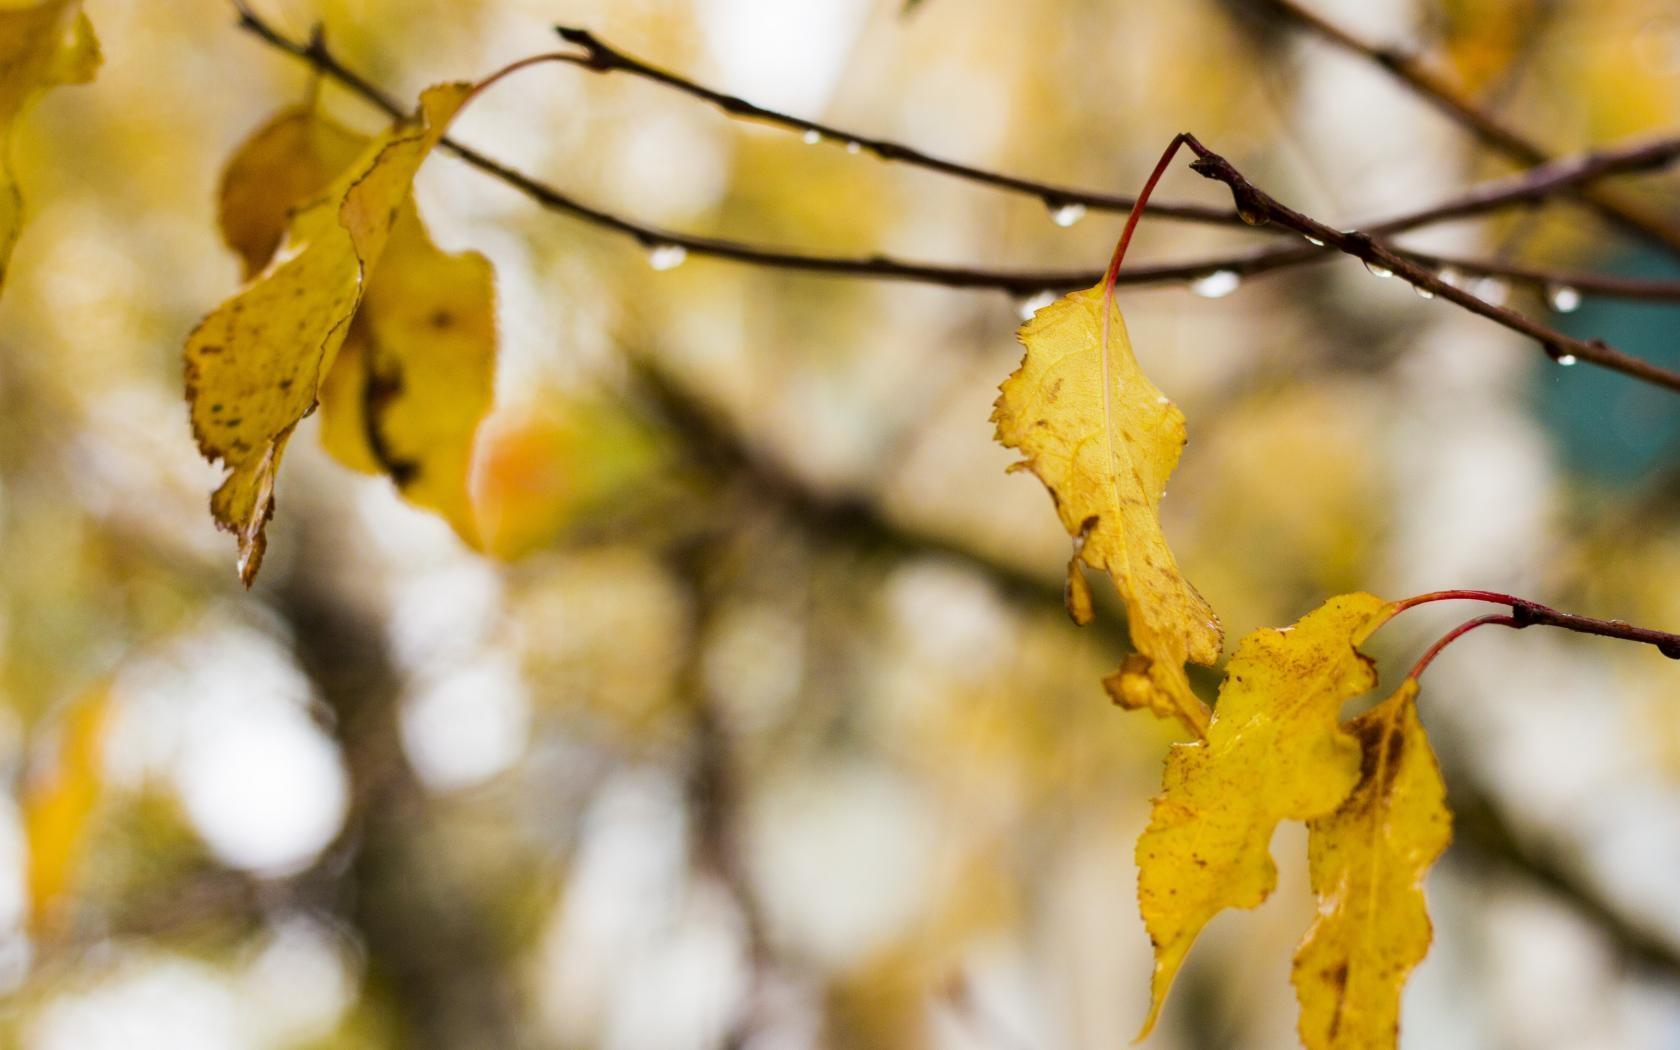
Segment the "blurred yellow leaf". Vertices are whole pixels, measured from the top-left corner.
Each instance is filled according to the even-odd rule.
[[[620,404],[545,391],[542,405],[518,404],[500,407],[484,421],[471,484],[485,550],[501,558],[514,559],[542,547],[568,526],[607,507],[622,509],[656,488],[658,476],[666,470],[656,437]]]
[[[3,286],[7,266],[22,225],[22,197],[10,161],[13,126],[24,109],[39,93],[54,86],[90,82],[101,61],[99,45],[87,16],[81,12],[81,0],[41,0],[37,2],[0,8],[0,286]]]
[[[1307,820],[1332,813],[1355,787],[1360,775],[1360,751],[1357,739],[1338,724],[1342,704],[1374,686],[1376,677],[1369,660],[1355,648],[1392,614],[1393,606],[1370,594],[1356,593],[1333,598],[1286,630],[1262,629],[1244,638],[1229,665],[1206,740],[1173,746],[1167,757],[1161,794],[1155,799],[1150,823],[1136,845],[1140,909],[1156,952],[1151,1008],[1143,1032],[1152,1028],[1173,979],[1198,932],[1219,910],[1255,907],[1269,895],[1277,879],[1269,847],[1276,824],[1285,819]]]
[[[376,277],[371,282],[351,335],[321,390],[322,438],[326,448],[349,467],[389,475],[408,501],[442,515],[465,542],[478,547],[479,535],[469,487],[476,433],[492,402],[497,343],[494,309],[494,275],[489,261],[478,252],[445,253],[432,242],[411,200],[401,208]]]
[[[56,755],[49,770],[26,785],[22,802],[24,826],[28,849],[27,876],[32,927],[38,932],[51,920],[54,909],[69,887],[84,847],[89,822],[99,799],[102,785],[102,757],[109,702],[109,690],[104,685],[85,694],[71,709],[61,729]]]
[[[1208,708],[1191,690],[1183,668],[1187,659],[1210,666],[1219,659],[1223,632],[1210,607],[1182,575],[1161,531],[1158,505],[1187,437],[1183,415],[1144,375],[1135,358],[1119,310],[1099,286],[1065,296],[1041,310],[1018,333],[1026,351],[1022,366],[1003,383],[993,416],[999,442],[1026,455],[1019,467],[1032,470],[1050,490],[1062,522],[1075,543],[1075,558],[1069,567],[1068,610],[1081,623],[1091,618],[1089,591],[1080,574],[1079,561],[1110,576],[1123,599],[1135,652],[1105,684],[1116,701],[1129,708],[1146,707],[1163,717],[1176,717],[1200,738],[1208,728]]]
[[[262,272],[280,245],[293,211],[323,191],[367,149],[368,138],[351,131],[320,115],[312,104],[285,108],[241,143],[223,171],[218,198],[218,223],[224,242],[241,257],[247,281]]]
[[[351,166],[337,176],[327,191],[291,215],[281,248],[259,276],[205,319],[189,337],[186,348],[187,391],[195,437],[205,458],[225,463],[231,471],[210,502],[217,524],[238,537],[240,578],[248,585],[254,580],[266,544],[264,528],[272,514],[275,478],[285,445],[297,423],[315,407],[321,383],[332,364],[409,193],[414,174],[473,90],[470,84],[454,83],[431,87],[421,94],[419,119],[401,121],[374,139]]]
[[[1309,861],[1312,884],[1319,901],[1319,914],[1295,955],[1293,978],[1301,1004],[1300,1033],[1309,1050],[1393,1047],[1397,1044],[1401,994],[1407,976],[1426,954],[1433,936],[1421,884],[1425,874],[1451,841],[1451,816],[1445,804],[1445,785],[1416,710],[1417,681],[1408,678],[1392,696],[1348,725],[1363,745],[1363,767],[1359,784],[1336,812],[1309,822]]]

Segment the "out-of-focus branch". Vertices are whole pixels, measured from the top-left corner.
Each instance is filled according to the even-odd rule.
[[[323,895],[333,896],[364,942],[371,992],[388,1007],[401,1046],[425,1050],[445,1050],[465,1046],[518,1050],[528,1044],[520,1034],[507,964],[491,941],[483,910],[446,877],[450,863],[433,842],[426,795],[402,755],[397,723],[398,675],[390,661],[381,630],[336,593],[310,558],[301,560],[279,591],[277,605],[293,635],[295,657],[334,716],[351,783],[351,808],[344,833],[309,879],[327,883]]]
[[[1680,374],[1619,350],[1598,339],[1588,341],[1575,338],[1507,308],[1489,302],[1442,279],[1433,269],[1415,263],[1365,231],[1340,231],[1288,207],[1250,183],[1231,163],[1186,133],[1182,140],[1198,157],[1190,166],[1202,176],[1225,183],[1231,190],[1239,210],[1258,221],[1275,223],[1361,260],[1375,273],[1398,276],[1432,297],[1440,297],[1536,341],[1549,356],[1562,363],[1585,361],[1680,393]]]
[[[508,184],[542,206],[632,238],[647,249],[672,248],[688,253],[789,271],[878,280],[918,282],[956,288],[993,289],[1019,296],[1091,286],[1103,275],[1097,270],[1014,270],[934,264],[879,255],[845,257],[790,251],[728,239],[689,235],[644,224],[592,207],[448,137],[441,144],[472,166]],[[1568,186],[1613,174],[1664,166],[1680,158],[1679,139],[1671,144],[1653,143],[1595,154],[1535,170],[1533,186],[1520,177],[1475,189],[1463,196],[1370,227],[1374,232],[1390,233],[1434,222],[1466,217],[1511,203],[1530,203]],[[1117,285],[1142,286],[1192,282],[1219,272],[1253,276],[1327,259],[1333,254],[1309,245],[1286,245],[1238,255],[1175,263],[1133,266],[1118,277]],[[316,38],[304,43],[286,38],[239,0],[233,0],[241,12],[241,25],[271,46],[302,59],[395,119],[405,111],[386,93],[344,65]],[[1624,279],[1603,279],[1485,260],[1458,260],[1464,272],[1498,276],[1539,287],[1568,285],[1584,292],[1618,296],[1631,290],[1639,298],[1680,300],[1680,282],[1642,282],[1631,288]]]
[[[693,840],[697,867],[712,876],[726,889],[737,909],[745,938],[751,978],[741,1009],[727,1033],[723,1046],[730,1048],[746,1046],[761,1023],[761,1001],[779,964],[771,938],[768,922],[743,849],[744,821],[743,782],[733,730],[706,685],[703,669],[707,636],[715,618],[721,595],[717,570],[720,536],[704,535],[680,547],[671,557],[676,575],[686,583],[690,598],[689,629],[677,685],[692,716],[689,737],[693,755],[688,781],[688,800],[693,819]]]
[[[1472,866],[1506,874],[1529,882],[1548,892],[1598,930],[1622,957],[1671,981],[1680,981],[1680,947],[1638,924],[1600,896],[1598,889],[1587,882],[1554,854],[1522,839],[1510,825],[1498,804],[1476,784],[1474,774],[1460,765],[1448,771],[1449,803],[1454,815],[1454,842],[1449,857],[1470,862]]]
[[[1544,165],[1552,159],[1547,148],[1475,104],[1444,77],[1426,66],[1419,57],[1402,48],[1381,46],[1362,40],[1346,29],[1293,0],[1249,0],[1263,10],[1381,68],[1418,97],[1440,111],[1489,148],[1522,165]],[[1648,214],[1617,192],[1597,186],[1570,186],[1569,192],[1612,224],[1680,257],[1680,231],[1673,224]]]

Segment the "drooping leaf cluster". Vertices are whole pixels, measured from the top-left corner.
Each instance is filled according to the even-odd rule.
[[[1310,874],[1320,913],[1297,951],[1292,977],[1301,1003],[1300,1035],[1310,1049],[1394,1046],[1403,984],[1432,939],[1420,882],[1451,836],[1444,786],[1416,710],[1417,682],[1409,677],[1389,699],[1349,723],[1340,718],[1345,704],[1376,686],[1376,671],[1358,646],[1397,611],[1395,605],[1364,592],[1334,597],[1289,628],[1260,630],[1244,638],[1228,666],[1212,712],[1190,689],[1183,664],[1217,662],[1220,640],[1217,617],[1181,573],[1163,535],[1157,506],[1186,439],[1183,414],[1142,374],[1112,296],[1102,285],[1064,297],[1041,310],[1020,330],[1024,362],[1002,385],[994,416],[999,441],[1027,455],[1022,465],[1043,480],[1074,543],[1067,590],[1069,612],[1083,625],[1095,614],[1082,566],[1106,572],[1121,596],[1135,652],[1105,685],[1116,703],[1178,720],[1196,739],[1172,746],[1148,827],[1136,843],[1139,906],[1157,958],[1144,1034],[1152,1029],[1189,948],[1209,920],[1227,908],[1255,908],[1277,884],[1269,843],[1284,819],[1308,822]]]
[[[215,520],[238,538],[240,575],[249,585],[260,568],[282,455],[297,423],[321,406],[325,447],[349,467],[389,475],[409,501],[443,515],[467,543],[478,544],[467,485],[474,435],[490,404],[496,344],[492,272],[479,253],[446,254],[431,241],[411,198],[413,176],[474,90],[470,84],[452,82],[424,91],[417,115],[368,140],[335,125],[307,106],[283,111],[242,144],[223,175],[220,215],[224,238],[243,260],[249,283],[202,321],[186,345],[187,387],[194,432],[205,457],[223,462],[231,472],[211,500]]]

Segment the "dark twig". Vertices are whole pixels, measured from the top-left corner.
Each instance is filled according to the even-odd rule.
[[[732,117],[775,125],[826,141],[871,154],[883,160],[903,163],[987,186],[1037,197],[1052,211],[1068,206],[1127,214],[1137,202],[1134,197],[1057,185],[1000,173],[936,157],[911,146],[858,133],[762,107],[741,98],[712,89],[680,75],[653,66],[615,48],[581,27],[555,26],[556,32],[566,41],[586,51],[582,66],[603,73],[621,72],[668,86],[686,95],[714,105]],[[1233,211],[1195,204],[1156,202],[1146,209],[1151,216],[1194,222],[1247,228]]]
[[[608,44],[583,28],[556,26],[561,38],[586,50],[582,67],[605,73],[622,72],[656,82],[713,105],[733,117],[764,122],[847,145],[889,161],[897,161],[982,184],[1039,197],[1050,208],[1071,204],[1126,214],[1136,201],[1133,197],[1051,185],[944,160],[903,144],[871,137],[762,107],[644,62]],[[1513,177],[1492,181],[1434,205],[1382,223],[1363,224],[1373,232],[1394,233],[1453,219],[1467,218],[1509,206],[1540,203],[1552,195],[1615,174],[1664,168],[1680,160],[1680,137],[1669,137],[1552,161],[1533,161],[1539,166]],[[1197,205],[1149,203],[1147,215],[1246,227],[1235,212]]]
[[[541,205],[628,236],[648,248],[670,245],[692,254],[793,271],[882,280],[898,280],[962,288],[993,289],[1020,296],[1092,286],[1103,274],[1098,270],[1018,271],[922,263],[878,255],[851,258],[791,252],[729,240],[688,235],[633,222],[587,205],[447,137],[441,144],[471,165],[522,192]],[[1594,154],[1589,163],[1569,162],[1534,172],[1538,183],[1549,188],[1540,193],[1516,178],[1469,191],[1464,198],[1441,202],[1426,210],[1371,226],[1372,232],[1393,232],[1445,219],[1466,217],[1504,205],[1537,199],[1575,182],[1667,163],[1680,155],[1680,143],[1671,156],[1649,145]],[[1115,282],[1130,287],[1184,283],[1221,271],[1253,276],[1329,258],[1332,254],[1308,245],[1290,245],[1236,256],[1130,267]],[[241,14],[240,25],[273,47],[304,60],[394,118],[405,116],[404,110],[384,92],[342,64],[318,39],[303,44],[283,36],[240,0],[232,0]],[[1580,277],[1483,261],[1460,263],[1465,272],[1495,275],[1539,286],[1569,284],[1581,291],[1610,295],[1626,294],[1622,280],[1592,281]],[[1680,282],[1651,282],[1634,297],[1680,300]]]
[[[1552,160],[1548,149],[1476,105],[1440,75],[1430,69],[1417,56],[1402,48],[1373,45],[1293,0],[1253,0],[1263,8],[1331,44],[1378,66],[1417,96],[1439,110],[1489,148],[1522,165],[1543,165]],[[1572,184],[1568,191],[1612,224],[1680,257],[1680,228],[1646,213],[1619,193],[1601,187]]]
[[[1680,659],[1680,635],[1644,627],[1635,626],[1619,620],[1605,620],[1564,612],[1539,603],[1500,592],[1469,589],[1452,589],[1422,594],[1396,602],[1396,613],[1421,605],[1440,601],[1459,600],[1476,601],[1507,606],[1512,611],[1504,626],[1519,628],[1538,625],[1560,628],[1574,632],[1652,645],[1670,659]]]
[[[1537,341],[1549,356],[1563,364],[1586,361],[1680,393],[1680,373],[1629,355],[1598,339],[1588,341],[1575,338],[1507,308],[1489,302],[1442,279],[1433,269],[1417,264],[1364,231],[1339,231],[1286,206],[1253,185],[1226,160],[1186,133],[1183,141],[1198,156],[1191,166],[1200,175],[1227,184],[1240,212],[1262,221],[1273,222],[1363,261],[1374,273],[1395,275],[1433,296],[1442,298]]]

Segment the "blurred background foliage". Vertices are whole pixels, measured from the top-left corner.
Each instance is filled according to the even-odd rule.
[[[86,0],[107,57],[96,84],[49,94],[22,124],[16,155],[31,214],[0,305],[0,758],[0,977],[4,1044],[40,1050],[445,1047],[885,1047],[1017,1050],[1124,1045],[1143,1016],[1150,947],[1135,913],[1131,843],[1144,822],[1168,728],[1109,708],[1097,683],[1124,651],[1115,611],[1079,631],[1058,606],[1066,540],[1035,480],[1009,475],[986,418],[996,385],[1017,362],[1018,305],[1002,295],[801,276],[697,259],[657,273],[637,245],[551,214],[443,155],[421,172],[419,202],[440,244],[484,250],[497,266],[502,344],[497,407],[481,432],[476,497],[496,559],[476,555],[376,480],[331,465],[308,434],[292,444],[263,580],[246,595],[204,507],[217,476],[194,452],[181,395],[181,339],[239,278],[214,229],[214,190],[222,162],[248,130],[310,89],[307,71],[240,32],[223,0]],[[1126,292],[1122,301],[1144,367],[1186,410],[1192,439],[1165,506],[1169,540],[1234,637],[1293,619],[1333,591],[1498,587],[1586,613],[1680,626],[1673,396],[1590,368],[1561,369],[1509,334],[1347,263],[1252,280],[1215,302],[1176,288]],[[553,47],[552,22],[584,25],[627,51],[763,103],[1009,172],[1131,192],[1174,132],[1188,128],[1286,201],[1333,222],[1378,218],[1507,169],[1373,68],[1277,25],[1240,0],[1154,3],[826,0],[265,0],[262,12],[299,39],[319,23],[341,57],[401,97]],[[1645,648],[1515,631],[1466,641],[1435,665],[1423,704],[1461,814],[1458,841],[1430,882],[1437,944],[1407,993],[1406,1046],[1656,1047],[1680,1044],[1680,718],[1673,665]],[[1018,266],[1098,267],[1119,228],[1112,215],[1058,228],[1040,205],[736,122],[657,86],[550,65],[500,85],[460,120],[460,137],[597,205],[671,227],[817,250]],[[1562,151],[1673,127],[1680,118],[1680,16],[1664,0],[1321,0],[1318,7],[1371,38],[1412,42],[1492,109]],[[1311,908],[1296,848],[1280,848],[1283,886],[1266,908],[1217,920],[1195,953],[1153,1047],[1293,1046],[1288,957]],[[1580,211],[1561,206],[1414,234],[1418,247],[1653,276],[1663,268]],[[1680,360],[1673,308],[1591,300],[1559,323],[1654,359]],[[1189,258],[1253,243],[1256,234],[1145,221],[1132,259]],[[1378,639],[1385,663],[1410,660],[1444,624],[1423,611]],[[377,128],[377,116],[330,84],[322,104],[352,127]],[[1177,169],[1162,194],[1220,202],[1214,188]],[[1629,180],[1673,216],[1672,176]]]

